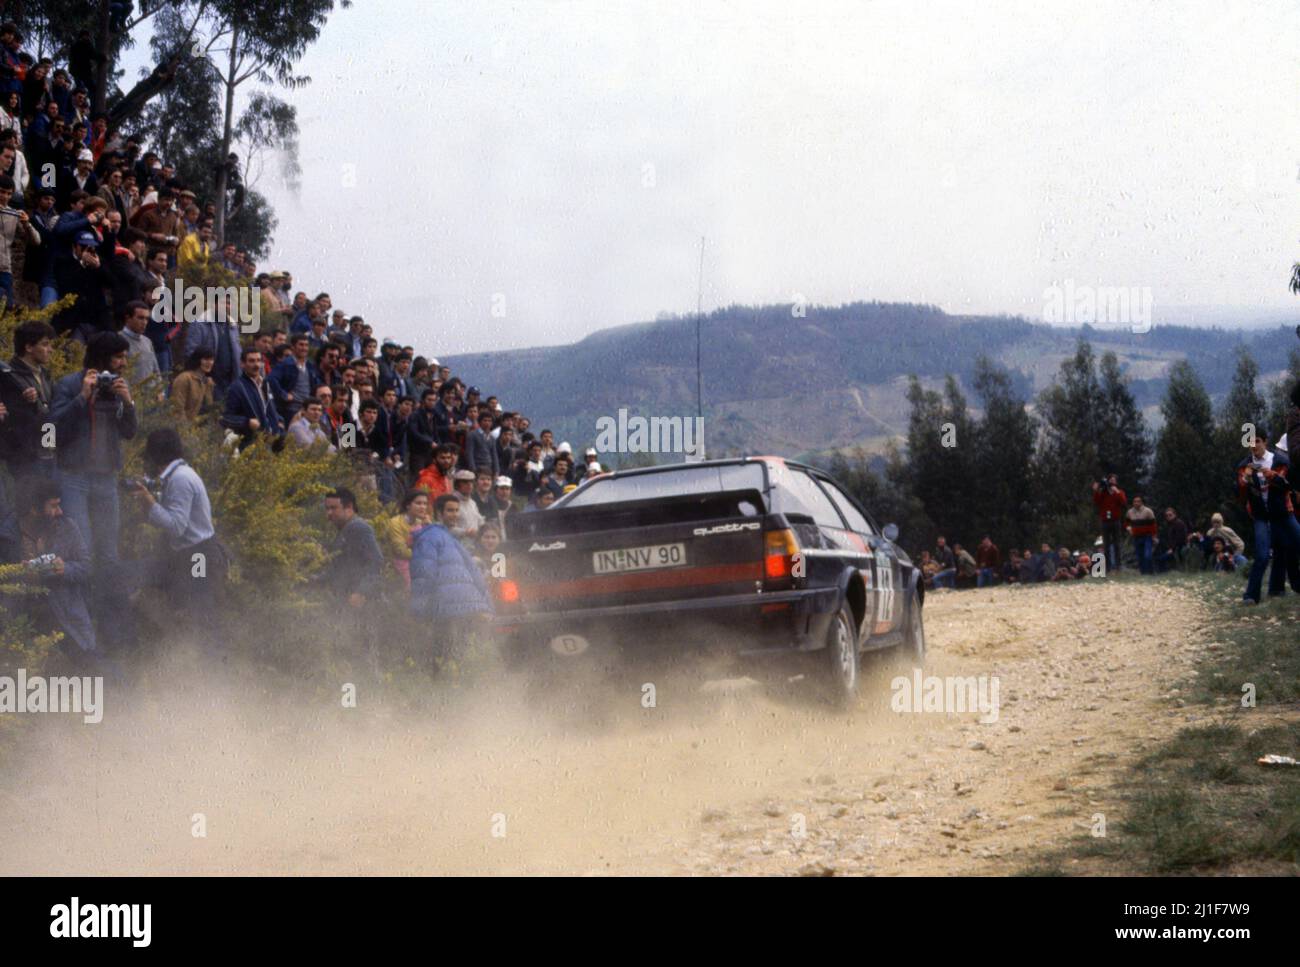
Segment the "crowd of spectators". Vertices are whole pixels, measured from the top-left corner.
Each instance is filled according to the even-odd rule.
[[[259,440],[279,453],[287,446],[350,454],[355,471],[325,502],[324,513],[338,529],[326,580],[331,592],[361,615],[374,608],[377,596],[406,596],[412,612],[457,628],[471,615],[489,612],[486,589],[498,543],[509,537],[513,515],[544,509],[590,474],[603,471],[593,447],[578,456],[570,446],[432,357],[378,335],[362,316],[336,307],[327,291],[309,297],[286,271],[261,272],[248,253],[214,235],[216,204],[179,179],[175,167],[131,134],[112,129],[106,116],[89,114],[89,93],[70,70],[23,53],[19,30],[0,26],[0,305],[45,307],[73,294],[48,323],[32,320],[16,327],[12,359],[0,370],[0,449],[14,486],[0,480],[0,563],[25,562],[54,593],[42,599],[65,637],[86,655],[103,655],[95,629],[119,625],[123,586],[152,578],[190,600],[190,616],[210,614],[228,556],[217,536],[204,483],[187,463],[176,431],[157,431],[146,443],[150,480],[123,483],[123,443],[137,435],[139,406],[170,406],[178,420],[218,423],[233,453]],[[255,326],[229,288],[193,320],[169,297],[178,280],[217,264],[257,294]],[[141,500],[149,521],[163,531],[170,554],[141,568],[118,556],[122,498]],[[82,368],[56,381],[47,368],[58,339],[81,343]],[[378,531],[356,513],[355,481],[376,493],[385,509]],[[195,554],[214,565],[199,579],[186,579]]]
[[[1294,591],[1300,592],[1300,501],[1290,476],[1286,434],[1271,447],[1267,430],[1257,429],[1253,446],[1236,468],[1236,488],[1253,526],[1254,560],[1247,560],[1245,540],[1226,524],[1222,513],[1213,513],[1205,526],[1193,532],[1173,507],[1166,507],[1158,517],[1140,494],[1129,499],[1114,473],[1092,484],[1092,498],[1098,517],[1100,535],[1092,548],[1076,551],[1044,541],[1036,553],[1032,548],[1011,549],[1005,558],[989,536],[983,536],[973,555],[958,542],[949,546],[944,536],[938,537],[935,549],[921,551],[920,565],[927,589],[946,589],[1078,580],[1135,567],[1143,575],[1188,569],[1232,572],[1249,570],[1243,602],[1257,604],[1261,597],[1264,575],[1272,561],[1269,596],[1283,595],[1288,579]]]

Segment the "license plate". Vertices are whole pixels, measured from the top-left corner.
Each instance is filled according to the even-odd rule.
[[[680,566],[686,563],[685,547],[683,543],[666,544],[596,551],[593,555],[593,565],[595,573],[600,574],[613,573]]]

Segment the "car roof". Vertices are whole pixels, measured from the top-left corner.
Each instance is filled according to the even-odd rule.
[[[608,471],[599,475],[601,477],[622,477],[678,470],[690,467],[715,467],[753,463],[776,464],[796,467],[815,472],[822,472],[807,464],[775,455],[752,455],[729,458],[724,458],[692,462],[664,464],[648,467],[631,468],[620,470]]]

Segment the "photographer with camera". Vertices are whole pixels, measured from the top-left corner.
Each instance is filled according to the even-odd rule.
[[[84,353],[84,368],[56,381],[49,415],[54,424],[64,510],[90,542],[96,567],[117,561],[119,514],[117,476],[123,465],[121,441],[133,438],[137,431],[137,414],[128,383],[121,375],[126,369],[129,356],[129,342],[117,333],[106,332],[93,335]]]
[[[71,659],[86,658],[94,662],[101,658],[87,601],[91,564],[86,544],[76,524],[63,514],[59,485],[50,479],[34,482],[28,490],[25,512],[21,521],[22,556],[27,575],[47,589],[47,595],[30,600],[31,609],[35,612],[38,627],[50,627],[63,633],[62,648]]]
[[[215,536],[209,497],[201,478],[186,462],[179,434],[172,427],[153,430],[147,438],[143,458],[147,479],[124,482],[124,486],[139,500],[145,512],[147,522],[164,532],[168,550],[154,562],[150,584],[163,588],[170,603],[175,605],[183,623],[204,633],[198,637],[204,641],[219,641],[222,637],[213,633],[214,622],[218,619],[228,564],[226,549]]]
[[[1093,501],[1097,508],[1100,521],[1106,565],[1111,572],[1118,572],[1121,567],[1121,545],[1124,519],[1127,508],[1127,496],[1119,486],[1116,473],[1111,473],[1102,480],[1092,482]]]
[[[75,523],[80,534],[90,543],[93,564],[91,602],[93,616],[105,616],[120,604],[113,599],[113,590],[118,581],[119,490],[117,476],[123,466],[122,441],[134,438],[138,427],[136,410],[127,381],[122,376],[128,362],[129,342],[117,333],[105,332],[92,335],[84,354],[84,368],[56,381],[49,416],[54,425],[63,512]]]

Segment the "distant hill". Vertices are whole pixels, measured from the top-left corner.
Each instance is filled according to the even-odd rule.
[[[1081,335],[1099,352],[1117,352],[1138,402],[1155,420],[1169,365],[1187,357],[1216,399],[1228,389],[1237,345],[1245,344],[1258,362],[1265,382],[1281,374],[1297,339],[1291,326],[1229,329],[1156,324],[1147,334],[1118,329],[1048,327],[1013,316],[952,316],[932,306],[859,302],[836,307],[808,307],[800,318],[789,305],[731,306],[710,312],[702,321],[701,358],[706,443],[710,454],[755,449],[788,455],[810,455],[858,445],[875,452],[906,430],[907,405],[903,395],[908,373],[931,385],[954,373],[975,405],[969,386],[975,358],[983,352],[1015,373],[1019,388],[1030,398],[1051,381]],[[547,425],[576,448],[594,441],[598,417],[615,415],[621,406],[639,416],[694,416],[696,411],[696,319],[674,317],[601,330],[572,345],[460,355],[443,360],[462,378],[502,397],[505,405],[528,412],[536,431]]]

